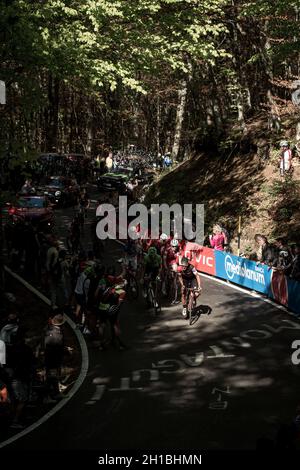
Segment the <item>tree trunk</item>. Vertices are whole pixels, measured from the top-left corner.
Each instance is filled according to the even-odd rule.
[[[93,110],[93,106],[92,99],[88,99],[87,108],[87,126],[86,130],[87,134],[87,142],[86,146],[85,153],[88,158],[92,158],[92,149],[94,137],[94,127]]]
[[[57,151],[58,141],[58,122],[59,100],[59,81],[57,78],[53,78],[51,73],[49,73],[48,80],[48,100],[49,102],[48,109],[45,114],[46,118],[46,150],[52,152]]]
[[[157,100],[157,113],[156,132],[156,142],[157,154],[158,156],[161,152],[160,151],[160,136],[161,118],[160,102],[160,98],[158,95]]]
[[[187,79],[182,79],[180,83],[180,87],[178,91],[178,103],[176,113],[176,118],[174,138],[172,150],[172,156],[173,160],[177,160],[179,152],[180,147],[180,143],[182,135],[182,131],[184,118],[186,104],[187,98]]]
[[[278,132],[280,132],[281,128],[281,122],[280,117],[278,114],[278,110],[273,96],[272,89],[273,72],[272,63],[269,52],[270,52],[271,46],[268,35],[268,29],[269,21],[267,20],[264,25],[265,42],[264,47],[263,55],[265,64],[265,70],[267,81],[267,102],[269,106],[269,128]]]

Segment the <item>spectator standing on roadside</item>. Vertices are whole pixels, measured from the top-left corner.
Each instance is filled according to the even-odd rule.
[[[295,280],[298,281],[300,281],[300,246],[299,244],[295,244],[294,246],[293,244],[291,248],[292,252],[292,257],[293,257],[291,266],[290,277]]]
[[[16,428],[23,428],[22,418],[23,410],[29,399],[31,381],[33,376],[34,368],[34,357],[32,349],[26,344],[23,332],[19,330],[11,346],[6,368],[8,374],[10,378],[10,382],[12,394],[12,401],[13,419],[11,427]]]
[[[290,172],[292,165],[292,153],[289,147],[289,143],[286,141],[282,141],[280,144],[280,150],[281,148],[279,164],[280,168],[280,176],[285,176],[286,173]]]
[[[210,243],[211,247],[217,250],[224,251],[224,247],[226,244],[226,237],[222,231],[222,227],[218,224],[215,224],[213,228],[213,234],[209,236]]]
[[[50,290],[51,306],[54,307],[56,303],[57,297],[57,293],[58,283],[61,278],[61,268],[59,260],[58,246],[58,242],[53,236],[50,240],[50,246],[47,252],[46,269],[48,277],[49,286]]]
[[[112,153],[111,151],[106,159],[106,167],[108,171],[109,172],[110,172],[113,166],[113,162]]]
[[[31,179],[27,179],[21,189],[20,194],[25,195],[32,194],[34,192],[34,188],[32,187],[32,183]]]
[[[62,327],[65,322],[63,311],[59,309],[55,309],[55,315],[50,320],[45,332],[44,343],[46,376],[47,386],[50,397],[53,399],[59,398],[60,389],[59,385],[59,381],[61,377],[61,369],[62,367],[65,349],[64,338]]]
[[[273,267],[280,269],[285,273],[289,272],[291,267],[292,261],[293,260],[291,251],[287,244],[286,240],[284,238],[280,237],[275,240],[274,246],[276,247],[278,253],[278,257],[277,258],[273,264]]]
[[[6,432],[6,429],[9,423],[11,412],[11,407],[10,398],[8,390],[7,376],[4,370],[0,364],[0,438],[2,441],[2,437],[1,433],[2,431]]]
[[[256,242],[259,246],[257,257],[258,261],[264,264],[271,266],[275,263],[278,257],[278,251],[276,247],[268,242],[267,238],[263,235],[259,234],[256,234],[254,238]]]

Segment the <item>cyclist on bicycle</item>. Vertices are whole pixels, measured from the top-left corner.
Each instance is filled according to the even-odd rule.
[[[98,303],[98,320],[100,343],[100,350],[105,349],[104,342],[104,331],[106,322],[110,323],[111,337],[111,343],[118,347],[120,349],[124,349],[125,346],[120,337],[120,331],[119,318],[120,310],[126,296],[124,285],[124,279],[120,276],[111,275],[109,269],[107,272],[101,276],[98,287],[95,292],[95,298]]]
[[[181,286],[182,299],[182,303],[183,307],[182,314],[184,318],[187,318],[187,306],[186,299],[187,289],[193,289],[194,300],[200,295],[202,289],[200,276],[196,269],[191,265],[188,259],[184,257],[181,261],[180,271],[179,269],[178,276],[179,282]]]
[[[144,258],[144,272],[140,279],[144,279],[144,297],[147,298],[147,294],[149,282],[155,280],[160,275],[161,271],[162,264],[162,260],[161,256],[157,252],[156,247],[150,247],[147,253]]]

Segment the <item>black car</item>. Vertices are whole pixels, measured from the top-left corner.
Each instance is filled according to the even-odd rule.
[[[47,183],[38,190],[42,191],[48,197],[52,204],[62,207],[76,204],[79,192],[79,188],[70,178],[66,178],[62,176],[52,176],[45,182]]]

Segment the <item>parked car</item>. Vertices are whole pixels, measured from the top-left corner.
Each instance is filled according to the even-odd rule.
[[[11,221],[20,220],[25,222],[27,221],[37,226],[42,230],[51,228],[54,224],[54,217],[52,207],[47,197],[43,196],[35,196],[30,195],[26,196],[22,196],[18,198],[15,204],[6,203],[8,210],[8,214]]]
[[[79,192],[79,187],[71,178],[67,178],[62,176],[52,176],[47,179],[45,184],[38,189],[45,194],[49,199],[52,204],[62,207],[70,205],[76,205],[77,199]]]

